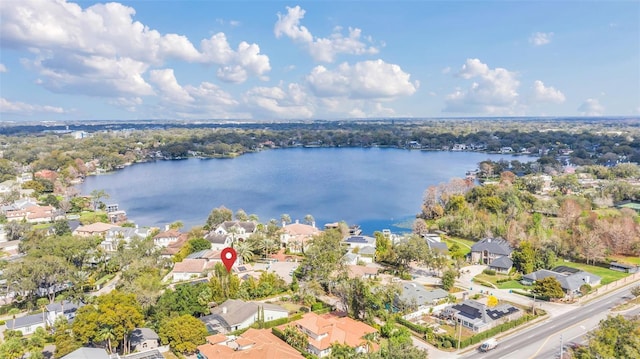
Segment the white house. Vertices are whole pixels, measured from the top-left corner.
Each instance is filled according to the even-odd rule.
[[[214,333],[227,333],[233,331],[247,328],[257,321],[261,319],[265,322],[288,317],[288,310],[277,305],[267,303],[247,302],[241,300],[229,299],[211,310],[212,314],[199,318],[206,326],[209,332]]]

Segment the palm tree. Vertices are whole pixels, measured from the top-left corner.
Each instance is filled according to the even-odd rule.
[[[237,256],[239,258],[242,260],[242,263],[251,262],[253,258],[254,253],[253,252],[254,249],[251,242],[247,241],[238,241],[233,244],[234,249],[236,250]]]
[[[109,326],[104,326],[106,327],[103,327],[99,330],[97,339],[101,341],[107,342],[107,346],[109,353],[113,353],[112,348],[111,341],[116,339],[116,337],[113,328]]]

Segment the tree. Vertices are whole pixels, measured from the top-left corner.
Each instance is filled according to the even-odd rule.
[[[69,235],[72,233],[68,223],[66,220],[56,220],[53,225],[53,229],[56,236],[60,236]]]
[[[452,269],[448,269],[443,273],[442,280],[442,285],[443,289],[448,291],[449,290],[455,285],[455,281],[457,274],[456,270]]]
[[[536,280],[532,292],[537,295],[549,298],[563,298],[565,295],[560,283],[554,276],[550,276],[540,280]]]
[[[313,225],[315,224],[315,220],[313,216],[311,214],[307,214],[306,216],[305,214],[304,220],[305,224],[309,225]]]
[[[405,272],[408,268],[411,262],[416,262],[429,265],[431,265],[432,253],[425,240],[425,239],[420,236],[414,234],[404,239],[393,247],[393,250],[395,254],[395,264],[398,269]]]
[[[13,338],[6,339],[0,346],[0,357],[7,359],[18,359],[22,358],[26,351],[26,350],[23,338],[11,337]]]
[[[424,219],[418,218],[414,220],[413,227],[413,233],[421,236],[422,235],[426,233],[428,233],[428,228],[426,223]]]
[[[92,191],[91,191],[90,195],[92,199],[93,207],[94,211],[95,211],[103,204],[101,200],[104,198],[104,199],[108,199],[110,196],[104,190],[100,190],[96,189]]]
[[[513,264],[515,268],[523,274],[527,274],[533,272],[535,269],[536,256],[536,252],[532,245],[530,241],[522,241],[518,247],[513,251],[512,256]]]
[[[67,317],[59,316],[54,323],[54,333],[53,337],[55,346],[56,348],[54,356],[56,358],[60,358],[70,353],[82,345],[75,341],[71,334],[71,328],[66,318]]]
[[[377,231],[373,233],[376,240],[376,245],[375,260],[378,262],[393,262],[395,259],[395,253],[393,252],[391,239],[384,235],[382,232]]]
[[[627,320],[620,315],[609,317],[600,321],[599,327],[595,330],[587,334],[588,340],[588,345],[584,348],[578,350],[576,357],[580,359],[593,358],[640,358],[640,320],[636,319]]]
[[[144,320],[140,307],[133,294],[126,294],[116,290],[100,296],[96,300],[96,305],[88,305],[79,309],[72,326],[74,335],[80,342],[85,344],[96,341],[101,341],[100,334],[104,327],[111,327],[116,338],[115,346],[122,348],[121,352],[128,353],[128,340],[129,336],[133,330],[143,324]]]
[[[636,297],[640,297],[640,285],[639,285],[632,287],[630,290],[631,294]]]
[[[236,251],[237,257],[241,259],[242,263],[247,263],[253,261],[254,251],[253,242],[247,240],[245,241],[236,241],[233,245],[233,247]]]
[[[212,210],[208,217],[204,228],[210,230],[214,229],[221,224],[226,221],[231,221],[233,216],[233,212],[229,209],[223,206],[221,206]]]
[[[189,354],[194,353],[198,345],[203,345],[206,341],[206,337],[208,334],[205,324],[199,320],[190,315],[183,315],[166,321],[160,325],[159,336],[163,345],[168,344],[175,351],[182,354]]]
[[[194,285],[186,284],[176,286],[175,290],[167,289],[160,297],[155,308],[156,313],[169,317],[188,315],[198,317],[208,313],[208,304],[212,299],[211,297],[212,293],[210,287],[206,284],[198,284]],[[202,298],[202,293],[208,293],[208,298]]]
[[[302,274],[305,279],[312,281],[316,281],[323,285],[325,289],[329,289],[329,283],[335,275],[336,271],[342,268],[344,251],[341,245],[342,239],[340,232],[333,230],[326,230],[309,241],[309,248],[306,252],[306,257],[302,264]]]
[[[249,219],[249,217],[246,212],[242,209],[238,209],[234,215],[236,220],[241,221],[248,221]]]
[[[211,249],[211,242],[203,238],[195,238],[188,241],[188,244],[190,248],[190,252],[193,253],[205,250]]]
[[[308,344],[308,339],[307,335],[294,326],[288,324],[283,331],[283,338],[285,342],[300,351],[306,351]]]
[[[487,299],[487,306],[490,307],[494,307],[498,305],[498,298],[492,295],[489,295]]]

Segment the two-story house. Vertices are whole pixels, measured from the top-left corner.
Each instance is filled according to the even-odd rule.
[[[510,258],[513,249],[507,241],[501,238],[485,238],[472,245],[471,250],[471,263],[478,263],[490,265],[495,259],[505,256]]]

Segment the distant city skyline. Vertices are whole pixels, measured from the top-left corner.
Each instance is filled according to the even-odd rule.
[[[90,1],[8,0],[0,2],[0,122],[175,119],[180,120],[217,119],[284,120],[404,117],[427,118],[513,116],[640,116],[640,1],[606,1],[515,2],[499,1],[330,1],[125,1],[106,3]]]

